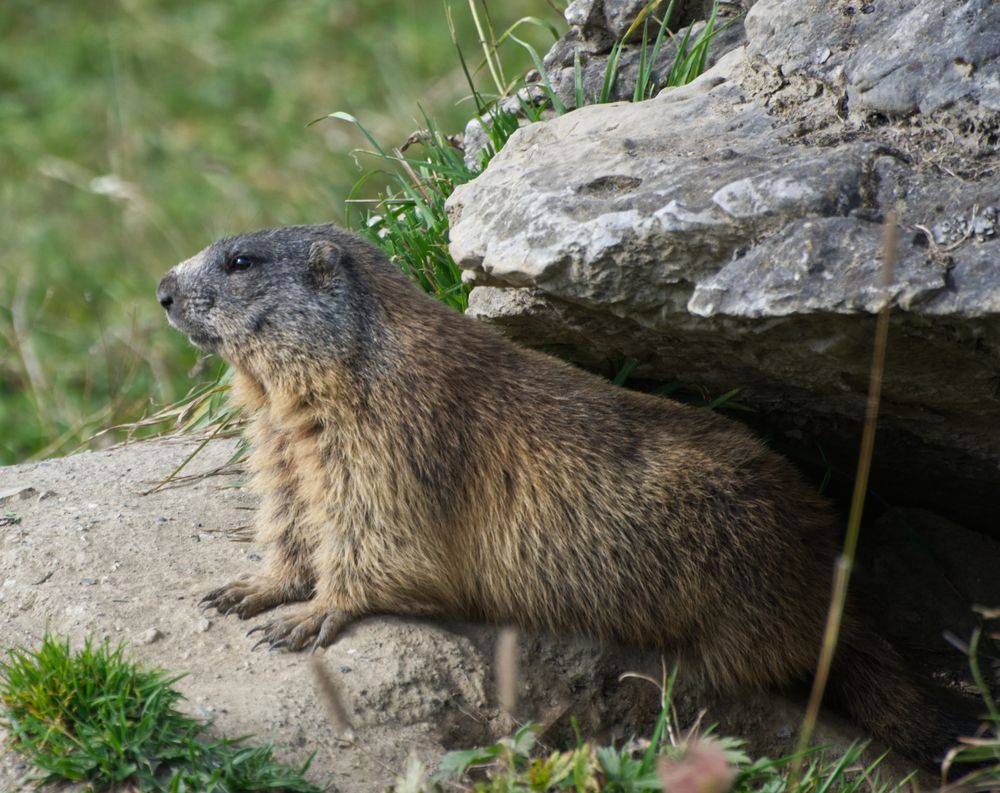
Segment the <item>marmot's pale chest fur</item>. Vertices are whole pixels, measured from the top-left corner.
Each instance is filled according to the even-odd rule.
[[[786,462],[736,424],[710,412],[623,389],[542,354],[522,348],[421,293],[366,241],[332,226],[301,226],[255,232],[219,241],[168,272],[157,290],[170,322],[200,347],[223,357],[237,369],[233,397],[251,416],[252,470],[263,501],[257,519],[258,539],[270,545],[262,574],[226,585],[207,596],[209,605],[246,619],[285,603],[302,604],[260,628],[267,643],[295,650],[331,643],[349,622],[372,614],[426,615],[481,620],[677,653],[719,688],[775,687],[810,678],[818,659],[836,556],[835,529],[829,508]],[[863,727],[890,744],[925,758],[943,747],[930,707],[894,650],[848,613],[833,671],[834,692]]]

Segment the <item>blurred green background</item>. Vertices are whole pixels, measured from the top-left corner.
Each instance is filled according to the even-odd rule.
[[[214,374],[198,370],[196,350],[166,325],[153,293],[158,279],[168,268],[220,236],[263,226],[344,219],[346,197],[361,174],[351,150],[365,145],[360,133],[348,124],[333,120],[307,127],[307,122],[338,109],[354,114],[386,145],[400,145],[419,125],[420,105],[447,131],[460,131],[473,111],[465,81],[447,23],[444,3],[397,0],[299,0],[293,4],[262,0],[69,0],[57,3],[5,0],[0,5],[0,464],[68,453],[84,443],[101,446],[122,436],[117,432],[89,442],[96,430],[138,418],[184,395],[197,379]],[[560,4],[539,0],[496,0],[488,6],[498,32],[528,13],[561,25]],[[460,46],[472,66],[482,61],[469,3],[454,0],[452,11]],[[508,44],[501,54],[509,75],[530,66],[526,52]],[[536,28],[522,30],[543,53],[552,39]]]

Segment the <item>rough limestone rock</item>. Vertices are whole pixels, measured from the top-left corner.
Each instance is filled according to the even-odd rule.
[[[903,1],[847,3],[843,2],[762,0],[746,18],[750,58],[759,58],[786,74],[806,75],[845,92],[851,112],[874,112],[889,115],[926,114],[958,104],[968,108],[979,106],[986,112],[1000,112],[1000,5],[989,0],[944,3]]]
[[[452,253],[473,285],[469,313],[497,324],[512,336],[611,373],[627,358],[639,362],[632,376],[640,381],[689,384],[717,396],[739,387],[746,418],[819,478],[831,473],[835,492],[850,486],[868,381],[875,312],[887,304],[894,308],[873,482],[874,502],[926,507],[1000,537],[1000,160],[996,98],[1000,49],[1000,6],[987,0],[942,5],[928,0],[866,4],[760,0],[745,19],[749,45],[732,50],[696,82],[642,103],[592,106],[520,130],[480,177],[457,190],[450,200]],[[889,288],[880,287],[882,221],[890,208],[900,217],[899,262]]]
[[[493,666],[497,630],[487,626],[380,617],[359,622],[319,657],[340,691],[353,726],[354,741],[347,741],[330,724],[307,664],[308,654],[252,652],[247,622],[200,612],[198,600],[210,589],[241,574],[255,572],[264,549],[247,543],[247,526],[258,500],[236,485],[244,475],[228,463],[236,446],[231,441],[212,441],[183,473],[195,475],[150,493],[197,447],[194,441],[165,440],[0,469],[0,650],[36,647],[46,629],[79,647],[87,637],[125,644],[127,653],[142,663],[187,675],[177,683],[191,714],[214,721],[213,735],[256,735],[279,745],[279,758],[298,765],[317,752],[309,777],[346,793],[382,790],[401,773],[411,752],[432,768],[447,749],[483,745],[511,732],[514,723],[497,707]],[[525,635],[520,637],[520,703],[516,716],[548,725],[544,740],[551,745],[573,745],[572,716],[585,735],[622,741],[649,732],[659,706],[659,690],[643,679],[618,679],[625,671],[660,677],[660,658],[620,649],[602,649],[587,643]],[[702,707],[730,733],[747,736],[753,750],[777,756],[791,751],[802,714],[801,702],[757,694],[717,701],[687,689],[675,699],[686,722],[694,721]],[[19,756],[0,750],[0,791],[19,790],[18,781],[30,770]],[[858,735],[850,725],[830,715],[816,738],[841,748]],[[151,629],[159,634],[155,643],[144,642]],[[893,766],[905,774],[906,762]]]

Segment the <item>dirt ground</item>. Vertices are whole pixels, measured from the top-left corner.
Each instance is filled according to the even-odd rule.
[[[196,448],[192,440],[165,439],[0,469],[0,622],[0,648],[37,646],[46,628],[77,646],[87,637],[125,643],[130,654],[142,663],[187,675],[177,684],[191,713],[214,721],[214,731],[231,736],[250,734],[280,745],[279,758],[296,765],[317,752],[309,777],[345,793],[382,790],[400,774],[411,752],[433,767],[447,748],[479,745],[509,731],[514,723],[497,709],[492,667],[496,630],[488,627],[383,618],[362,621],[320,657],[341,690],[354,725],[354,741],[343,741],[328,719],[304,655],[251,649],[254,639],[244,636],[250,624],[199,610],[198,601],[208,590],[258,566],[263,549],[246,540],[256,497],[237,487],[242,473],[233,469],[148,492]],[[626,670],[659,675],[660,659],[549,639],[521,637],[521,696],[527,716],[552,725],[545,737],[555,743],[570,733],[569,715],[576,715],[586,736],[624,738],[644,731],[657,712],[659,692],[645,680],[618,680]],[[752,736],[754,749],[774,755],[791,749],[802,708],[779,697],[760,697],[714,703],[709,716],[734,733]],[[233,441],[211,442],[190,465],[192,474],[225,466],[235,447]],[[19,757],[0,753],[0,791],[19,790],[18,781],[28,770]],[[829,718],[817,737],[841,746],[857,734],[841,721]],[[683,693],[678,703],[695,715],[703,702]]]
[[[483,705],[483,673],[468,663],[476,654],[467,641],[439,628],[387,620],[364,622],[342,639],[324,658],[351,700],[360,739],[352,746],[339,741],[315,693],[304,655],[250,650],[246,623],[200,612],[198,602],[208,589],[255,568],[261,549],[241,541],[256,502],[244,489],[233,488],[239,474],[215,476],[143,495],[193,451],[191,442],[158,441],[0,470],[0,514],[14,513],[20,522],[0,528],[0,629],[3,647],[36,646],[47,628],[79,645],[88,636],[127,644],[129,653],[142,663],[188,674],[178,685],[192,714],[215,721],[217,731],[233,736],[250,733],[282,745],[281,758],[299,764],[317,750],[312,779],[333,780],[340,791],[375,790],[385,786],[400,772],[410,751],[430,761],[442,753],[431,724],[442,706],[458,694],[474,708]],[[191,466],[205,471],[226,463],[235,447],[230,441],[210,444]],[[0,790],[12,790],[25,769],[9,753],[0,764]],[[455,679],[425,674],[420,659],[447,661]],[[356,669],[366,681],[358,691],[351,690]]]

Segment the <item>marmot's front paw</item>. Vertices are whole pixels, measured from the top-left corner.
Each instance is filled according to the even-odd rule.
[[[241,619],[247,619],[280,605],[305,599],[310,594],[296,587],[283,584],[272,578],[264,577],[256,577],[245,579],[239,579],[211,592],[202,599],[201,604],[204,608],[215,608],[224,615],[235,614]]]
[[[361,616],[340,611],[324,609],[311,603],[301,607],[286,617],[252,628],[248,635],[258,632],[263,632],[263,636],[252,649],[267,644],[273,649],[284,647],[293,651],[299,651],[309,646],[312,650],[329,645],[334,642],[342,630]]]

